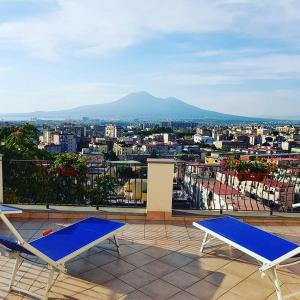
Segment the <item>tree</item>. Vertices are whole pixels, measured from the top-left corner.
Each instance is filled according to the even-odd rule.
[[[88,196],[90,200],[91,204],[97,206],[97,209],[100,205],[104,205],[109,203],[109,197],[116,194],[116,186],[114,180],[109,176],[101,176],[101,177],[96,178],[94,187],[89,191],[89,195]]]
[[[151,155],[150,153],[150,158],[157,158],[157,154],[155,150],[152,150]]]
[[[79,155],[72,153],[63,153],[55,156],[55,158],[51,165],[50,170],[54,173],[59,174],[58,170],[66,169],[68,168],[72,168],[78,176],[85,176],[87,172],[87,163],[85,158]]]
[[[110,161],[117,161],[119,160],[116,154],[114,153],[116,152],[110,151],[106,153],[104,153],[104,159]]]
[[[6,159],[51,159],[51,154],[44,150],[38,149],[38,130],[33,126],[29,124],[25,124],[18,127],[5,127],[1,128],[0,133],[0,151]]]
[[[175,132],[176,137],[177,139],[181,139],[187,136],[188,137],[194,136],[193,135],[197,132],[194,130],[188,129],[190,130],[179,130]]]
[[[134,172],[130,166],[121,166],[117,168],[117,177],[123,179],[121,180],[126,180],[132,178],[133,178],[135,173]]]

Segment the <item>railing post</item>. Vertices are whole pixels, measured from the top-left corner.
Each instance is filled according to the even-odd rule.
[[[174,167],[175,161],[172,159],[147,159],[148,167],[147,190],[147,219],[159,219],[161,220],[170,217],[172,213],[173,183],[174,171]]]
[[[2,154],[0,154],[0,203],[3,203],[4,199],[3,194],[3,169]]]

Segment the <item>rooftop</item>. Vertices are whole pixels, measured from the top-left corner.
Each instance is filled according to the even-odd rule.
[[[75,259],[68,264],[68,274],[63,277],[56,275],[54,284],[51,290],[50,299],[82,299],[87,300],[106,299],[192,299],[232,299],[269,299],[276,299],[273,287],[267,277],[261,280],[257,262],[239,251],[226,246],[215,249],[206,250],[204,254],[199,255],[199,248],[204,234],[192,226],[191,222],[167,221],[129,220],[129,225],[118,235],[121,246],[121,258],[114,250],[114,244],[106,241]],[[14,219],[13,224],[27,241],[41,236],[43,230],[48,228],[57,229],[69,224],[74,221],[70,219]],[[47,277],[47,269],[26,261],[18,274],[18,284],[24,288],[37,292],[41,291]],[[7,294],[7,285],[14,261],[0,255],[0,299],[30,299],[15,293]],[[283,292],[288,293],[300,289],[300,265],[279,270],[279,277],[281,281]],[[273,226],[265,225],[260,227],[266,230],[281,235],[290,240],[300,243],[300,226],[282,225]],[[9,234],[4,224],[0,222],[0,234],[5,235]]]

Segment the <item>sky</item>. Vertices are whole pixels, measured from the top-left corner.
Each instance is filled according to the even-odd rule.
[[[0,0],[0,113],[12,113],[45,110],[57,110],[91,104],[110,102],[132,92],[146,91],[158,97],[175,97],[202,108],[227,113],[251,116],[300,116],[300,0],[146,0],[4,0]]]

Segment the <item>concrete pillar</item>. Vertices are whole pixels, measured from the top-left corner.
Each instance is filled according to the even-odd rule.
[[[147,159],[148,167],[147,190],[147,218],[152,219],[165,219],[172,215],[172,207],[173,185],[174,167],[175,161],[172,159]]]
[[[2,158],[2,154],[0,154],[0,203],[3,203],[3,171]]]

